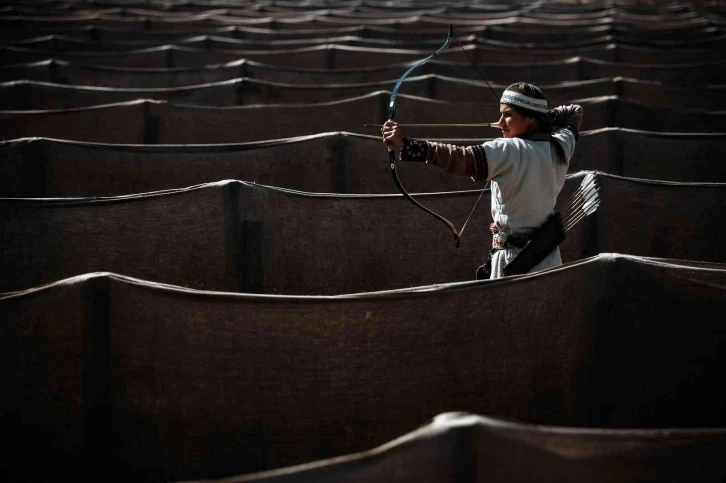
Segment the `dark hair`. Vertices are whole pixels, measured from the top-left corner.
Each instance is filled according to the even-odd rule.
[[[510,107],[524,117],[534,118],[537,122],[538,126],[538,133],[543,133],[549,135],[550,142],[554,149],[558,159],[563,164],[567,163],[564,148],[560,142],[552,136],[556,126],[554,124],[552,118],[549,114],[536,111],[515,105],[509,104]],[[544,93],[536,86],[532,84],[522,82],[518,82],[509,86],[506,90],[514,91],[533,98],[546,100]]]

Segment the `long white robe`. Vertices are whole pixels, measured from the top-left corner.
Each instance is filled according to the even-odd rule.
[[[557,158],[554,149],[548,140],[534,140],[518,138],[501,138],[482,144],[486,156],[488,169],[488,178],[492,180],[491,187],[491,208],[492,218],[499,228],[511,235],[521,235],[530,233],[546,221],[553,214],[558,195],[564,184],[570,160],[574,152],[576,142],[574,133],[566,129],[559,129],[552,135],[560,141],[565,153],[565,164]],[[495,251],[492,260],[491,278],[499,278],[504,276],[502,270],[521,250],[515,246]],[[557,248],[529,272],[541,270],[562,264],[561,251]]]

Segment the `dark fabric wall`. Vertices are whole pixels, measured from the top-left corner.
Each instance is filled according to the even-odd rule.
[[[240,106],[224,108],[174,104],[163,101],[130,101],[126,103],[75,109],[43,111],[0,111],[0,136],[5,140],[33,136],[95,142],[140,144],[232,143],[276,139],[335,131],[365,132],[364,124],[379,124],[386,119],[390,92],[378,91],[360,97],[327,103]],[[586,112],[581,127],[582,131],[611,127],[677,133],[726,132],[726,111],[661,107],[610,96],[576,100]],[[498,105],[490,102],[472,103],[453,103],[399,94],[396,105],[398,122],[474,123],[495,122],[499,117]],[[483,130],[480,126],[459,128],[434,127],[428,129],[426,137],[450,138],[454,136],[465,138],[480,138]],[[499,131],[490,127],[493,136]]]
[[[618,177],[599,173],[601,204],[596,212],[567,233],[567,238],[561,246],[565,260],[574,260],[597,253],[608,252],[636,255],[711,261],[723,261],[722,247],[726,247],[726,232],[719,233],[719,211],[726,201],[723,183],[673,183]],[[580,177],[571,176],[558,199],[565,200],[577,185],[574,181]]]
[[[420,482],[721,482],[726,480],[726,402],[721,390],[726,359],[724,320],[726,276],[726,172],[722,162],[726,129],[726,10],[712,1],[661,4],[577,2],[444,1],[184,2],[34,0],[0,4],[0,378],[0,422],[5,438],[0,480],[16,483],[58,481],[229,482]],[[395,119],[404,123],[483,123],[499,118],[498,94],[513,81],[526,80],[542,86],[553,105],[577,102],[586,108],[580,141],[557,208],[577,189],[589,169],[598,172],[600,208],[569,231],[561,247],[565,264],[539,273],[483,282],[473,280],[491,245],[489,193],[484,186],[422,164],[398,163],[403,183],[418,201],[462,226],[480,194],[484,195],[456,249],[449,229],[396,193],[377,127],[387,116],[390,91],[401,73],[442,44],[451,21],[455,33],[449,49],[420,68],[402,86]],[[411,130],[407,135],[472,145],[499,134],[495,128]],[[489,80],[484,83],[465,52]]]
[[[183,189],[167,194],[139,195],[101,200],[86,199],[75,201],[69,198],[38,200],[2,200],[0,224],[2,259],[0,270],[3,274],[1,291],[24,289],[69,276],[100,270],[121,271],[150,279],[218,290],[239,290],[239,282],[235,273],[234,260],[228,259],[226,244],[237,220],[231,220],[225,210],[229,207],[224,186],[211,185],[204,189]]]
[[[431,53],[445,40],[448,27],[443,27],[436,46],[433,38],[429,46],[418,43],[415,48],[393,48],[389,46],[363,46],[332,42],[298,46],[281,46],[276,49],[239,46],[233,44],[198,47],[181,42],[177,44],[146,46],[129,46],[128,50],[111,49],[103,50],[93,43],[86,48],[76,46],[71,50],[28,43],[4,46],[0,53],[4,64],[15,64],[52,58],[85,65],[110,66],[132,68],[157,68],[194,67],[236,61],[243,59],[284,68],[333,69],[367,68],[416,61]],[[524,35],[505,48],[495,49],[470,43],[447,50],[441,54],[443,60],[462,63],[468,62],[462,48],[474,62],[488,70],[502,70],[507,62],[515,63],[514,69],[530,69],[534,76],[544,68],[535,66],[540,63],[567,64],[579,64],[590,67],[582,71],[572,70],[573,80],[594,79],[601,77],[595,65],[606,65],[620,76],[631,71],[655,73],[653,62],[644,52],[626,48],[611,53],[611,44],[584,46],[575,39],[570,47],[565,43],[539,43],[535,49]],[[669,60],[660,58],[660,76],[669,71],[687,68],[676,64],[696,64],[700,68],[716,74],[719,65],[723,66],[723,58],[705,51],[697,46],[692,56],[688,57],[675,46],[676,57]],[[708,82],[708,78],[697,74],[692,78]]]
[[[378,136],[333,132],[313,136],[229,145],[174,145],[136,146],[80,143],[49,139],[29,138],[0,143],[0,197],[60,197],[113,196],[179,188],[226,179],[234,179],[304,191],[323,193],[398,193],[392,178],[385,149]],[[726,168],[722,154],[726,149],[726,133],[662,133],[612,128],[581,132],[569,171],[592,170],[634,178],[680,182],[726,182]],[[408,191],[415,193],[467,190],[483,188],[485,183],[474,183],[470,178],[452,176],[430,166],[401,162],[397,167],[402,182]],[[473,144],[486,139],[438,139],[455,144]],[[426,131],[413,129],[408,130],[413,137],[425,136]]]
[[[328,84],[306,85],[272,82],[249,78],[238,78],[212,83],[170,88],[140,88],[131,86],[114,88],[39,82],[34,80],[15,80],[0,85],[0,108],[4,110],[40,110],[72,108],[144,99],[168,100],[173,103],[219,106],[266,104],[316,103],[336,101],[366,95],[373,91],[391,89],[395,84],[395,79],[355,84]],[[724,104],[726,89],[724,85],[696,87],[679,87],[661,83],[616,77],[590,81],[562,82],[538,85],[546,94],[550,106],[570,103],[576,99],[606,96],[618,96],[622,99],[643,102],[663,107],[676,108],[685,107],[707,109]],[[490,91],[484,80],[470,81],[430,74],[410,78],[405,81],[404,87],[406,94],[460,103],[470,101],[497,103],[499,99]],[[502,92],[508,84],[491,84],[495,92]]]
[[[330,71],[322,72],[287,69],[283,66],[272,66],[244,60],[239,60],[219,65],[207,65],[203,67],[172,68],[148,70],[127,69],[119,67],[84,64],[63,60],[45,58],[39,61],[0,65],[0,81],[10,81],[24,79],[73,85],[127,88],[170,88],[226,81],[243,77],[259,82],[276,82],[291,86],[353,84],[351,83],[380,82],[393,84],[406,66]],[[480,82],[481,78],[473,68],[457,64],[435,64],[431,66],[425,64],[417,75],[438,75],[453,79],[458,78],[462,81]],[[570,60],[566,65],[555,63],[555,67],[567,75],[568,82],[557,71],[548,77],[540,76],[536,79],[539,84],[548,85],[555,81],[576,84],[589,84],[603,82],[597,78],[582,80],[573,79],[570,70],[577,62]],[[505,72],[490,65],[481,67],[487,78],[493,84],[501,83],[504,87],[519,75],[532,75],[531,69],[527,72],[518,72],[516,64]],[[706,84],[651,86],[648,91],[667,89],[716,89],[720,86],[709,80]],[[603,77],[608,79],[627,74],[633,74],[633,66],[629,64],[628,70],[621,72],[611,68]],[[625,82],[653,82],[638,77]],[[664,70],[655,65],[650,69],[656,74]],[[688,68],[700,68],[693,65],[694,59],[689,57]],[[653,74],[646,77],[664,81]],[[694,99],[703,104],[703,99]],[[624,90],[621,95],[628,96]],[[683,55],[691,55],[690,51]],[[682,68],[676,72],[684,72]]]
[[[7,81],[22,79],[53,82],[74,85],[113,87],[161,88],[172,87],[181,87],[216,82],[228,81],[245,75],[246,69],[244,61],[229,63],[221,66],[217,65],[212,65],[200,68],[139,70],[78,64],[61,60],[50,59],[37,62],[4,65],[0,66],[0,79]]]
[[[160,481],[214,478],[276,468],[370,449],[411,431],[443,412],[462,411],[542,425],[595,427],[612,441],[611,452],[642,457],[649,444],[635,448],[627,444],[633,428],[705,428],[723,426],[726,418],[720,386],[724,356],[723,322],[710,314],[724,310],[724,265],[605,254],[546,272],[516,278],[329,298],[247,296],[191,291],[106,274],[60,282],[41,289],[0,298],[4,326],[2,368],[10,397],[3,399],[3,419],[13,415],[38,431],[12,426],[13,450],[33,445],[36,459],[84,448],[97,464],[79,469],[76,457],[66,462],[67,475],[92,470],[101,472],[102,479]],[[691,449],[672,454],[690,465],[709,448],[723,447],[723,432],[715,439],[707,432],[690,437]],[[527,474],[531,466],[470,469],[465,452],[432,467],[437,471],[473,471]],[[628,476],[660,471],[588,458],[584,464],[605,464]],[[5,464],[3,471],[29,475],[22,454]],[[38,481],[56,477],[58,469],[43,464],[33,468]],[[574,433],[569,444],[583,452],[597,443]],[[501,465],[517,464],[512,448],[502,447]],[[665,433],[650,445],[668,445],[678,434]],[[34,438],[42,430],[62,433],[62,439]],[[553,465],[554,475],[562,475],[566,466]]]
[[[455,481],[531,483],[548,479],[562,482],[603,481],[635,482],[653,479],[662,482],[676,482],[692,478],[705,482],[720,482],[725,475],[719,455],[724,449],[724,431],[720,429],[690,430],[631,430],[619,431],[576,429],[516,424],[498,419],[459,412],[439,414],[427,424],[384,445],[371,450],[296,468],[225,478],[228,483],[255,482],[333,482],[343,480],[357,482]]]
[[[41,292],[32,292],[11,301],[0,298],[0,313],[2,340],[1,373],[5,385],[0,403],[3,432],[9,444],[5,445],[0,478],[6,481],[52,481],[52,474],[75,475],[84,470],[87,459],[85,452],[95,441],[84,442],[87,436],[93,436],[84,423],[84,413],[93,401],[93,391],[99,391],[99,386],[92,389],[84,386],[83,376],[91,372],[81,370],[85,357],[92,350],[86,333],[89,320],[97,320],[100,326],[109,312],[94,311],[94,292],[85,288],[81,281]],[[2,279],[7,276],[8,268],[2,267]],[[99,349],[108,354],[108,347]]]
[[[312,31],[243,29],[246,27],[201,28],[194,31],[131,31],[110,27],[97,27],[91,34],[87,28],[66,30],[62,27],[54,28],[52,36],[43,30],[26,29],[21,38],[6,40],[8,46],[45,52],[51,57],[68,53],[130,51],[172,45],[197,50],[232,52],[244,57],[248,53],[259,55],[265,51],[280,51],[318,46],[354,47],[379,50],[384,56],[389,49],[433,51],[441,45],[443,31],[430,30],[404,33],[378,28],[373,32],[360,26]],[[555,61],[575,56],[631,64],[662,64],[702,62],[723,59],[723,52],[706,46],[722,40],[722,35],[705,35],[698,38],[696,29],[687,27],[687,32],[675,33],[662,28],[641,36],[607,25],[553,29],[551,25],[543,28],[513,28],[506,24],[483,27],[455,28],[455,36],[470,56],[480,62],[530,62]],[[657,48],[658,42],[668,42],[669,49]]]
[[[141,144],[151,135],[147,130],[154,128],[145,119],[145,112],[148,108],[148,104],[142,101],[133,101],[126,103],[65,110],[29,112],[17,111],[0,111],[0,141],[19,137],[38,136],[99,142]]]
[[[348,83],[396,79],[411,63],[428,55],[431,51],[390,49],[388,55],[384,50],[359,47],[333,46],[315,46],[278,55],[263,51],[254,56],[244,51],[230,53],[179,46],[163,46],[124,52],[117,51],[97,52],[60,53],[7,45],[0,53],[5,70],[11,72],[19,68],[12,66],[55,59],[61,61],[58,66],[71,65],[51,74],[60,80],[65,78],[63,71],[73,76],[66,81],[81,85],[98,84],[93,78],[100,75],[109,68],[150,69],[192,68],[192,71],[205,70],[219,70],[219,64],[245,61],[237,68],[214,73],[216,81],[244,76],[279,82],[314,84],[326,83]],[[468,55],[488,79],[502,81],[525,78],[534,83],[593,80],[619,76],[660,82],[684,87],[697,85],[720,84],[724,82],[724,59],[702,60],[691,58],[679,62],[659,63],[631,63],[576,56],[560,49],[548,58],[537,57],[534,52],[530,58],[518,61],[505,51],[498,55],[474,50]],[[418,73],[431,73],[466,79],[481,80],[480,75],[460,49],[449,49],[441,60],[436,59],[421,67]]]
[[[472,280],[491,246],[489,193],[485,192],[462,237],[461,248],[456,249],[449,228],[399,195],[344,195],[303,193],[244,182],[228,181],[166,192],[97,199],[1,199],[0,203],[2,230],[2,291],[17,290],[92,271],[121,271],[140,278],[204,289],[281,294],[339,294],[391,289],[436,283]],[[601,205],[596,212],[569,231],[561,247],[566,263],[604,252],[718,262],[724,260],[726,229],[721,220],[726,201],[725,184],[656,182],[599,174]],[[481,190],[417,195],[418,201],[462,227]],[[582,172],[570,175],[557,203],[561,206],[581,184]]]

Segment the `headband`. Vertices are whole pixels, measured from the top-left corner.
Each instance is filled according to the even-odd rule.
[[[546,99],[538,99],[510,90],[505,90],[501,98],[500,103],[505,104],[515,105],[520,107],[538,112],[545,113],[547,112],[547,103]]]

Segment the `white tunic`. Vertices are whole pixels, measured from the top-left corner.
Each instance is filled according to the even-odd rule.
[[[552,135],[559,140],[564,149],[566,164],[557,159],[556,153],[548,140],[533,140],[518,138],[500,138],[483,143],[482,147],[487,155],[488,176],[491,180],[491,211],[494,222],[503,230],[511,235],[527,234],[543,224],[553,214],[557,197],[564,184],[570,160],[574,152],[576,141],[574,134],[569,129],[559,129]],[[522,249],[514,247],[495,251],[492,260],[492,279],[504,276],[502,270]],[[529,272],[541,270],[562,264],[560,251],[558,247],[541,262]]]
[[[563,149],[564,160],[558,159],[548,134],[536,133],[526,138],[500,138],[478,145],[463,146],[404,138],[404,145],[400,155],[403,161],[425,161],[453,175],[469,176],[476,181],[492,180],[491,206],[493,219],[502,231],[515,236],[528,234],[543,224],[553,214],[557,197],[564,184],[575,145],[583,114],[581,106],[573,104],[552,109],[553,121],[558,127],[552,135]],[[504,277],[503,268],[522,250],[514,247],[495,251],[493,256],[491,278]],[[557,266],[563,262],[558,247],[529,272]]]

